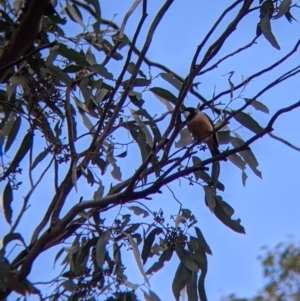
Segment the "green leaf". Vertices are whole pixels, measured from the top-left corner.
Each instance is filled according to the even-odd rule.
[[[68,75],[68,74],[62,71],[57,67],[52,65],[48,65],[47,67],[47,71],[53,74],[59,81],[63,82],[66,86],[70,86],[71,85],[73,81]]]
[[[8,168],[5,172],[2,177],[3,179],[5,178],[13,172],[15,172],[15,170],[18,166],[29,150],[32,146],[33,139],[33,135],[31,131],[29,131],[25,136],[12,162]]]
[[[256,168],[259,166],[258,162],[250,148],[249,146],[249,149],[244,151],[239,152],[239,153],[251,169],[254,173],[256,175],[261,178],[262,178],[262,173]],[[244,145],[245,142],[240,138],[238,138],[232,137],[231,142],[234,148],[238,147]]]
[[[272,32],[270,19],[269,15],[266,15],[261,19],[260,23],[260,27],[264,36],[270,43],[273,47],[279,50],[281,49],[273,33]]]
[[[177,102],[177,98],[170,92],[162,88],[157,87],[154,87],[149,89],[149,91],[150,91],[166,106],[169,111],[172,111],[173,109],[171,105],[169,104],[171,103],[175,106]]]
[[[212,175],[211,175],[213,183],[214,188],[218,187],[217,186],[218,180],[220,173],[220,163],[219,161],[212,163]]]
[[[61,248],[60,250],[56,255],[54,259],[54,264],[53,268],[55,268],[55,265],[57,261],[64,252],[65,250],[65,248]]]
[[[273,19],[277,19],[281,17],[287,13],[290,9],[291,3],[292,5],[292,0],[283,0],[280,4],[279,6],[277,15],[274,16]]]
[[[76,73],[82,70],[83,68],[82,66],[76,65],[70,65],[61,70],[64,72],[67,73]]]
[[[178,267],[172,284],[172,288],[175,299],[178,301],[180,300],[180,293],[183,288],[191,281],[192,275],[192,271],[191,271],[184,266],[182,262],[181,262]]]
[[[213,183],[212,179],[209,174],[202,170],[201,170],[193,172],[197,182],[199,180],[197,179],[201,179],[205,182],[210,185],[213,185]],[[197,157],[195,156],[192,157],[193,165],[195,166],[200,165],[202,161]],[[223,191],[225,190],[225,186],[220,182],[218,180],[217,185],[217,189]]]
[[[142,107],[145,102],[142,98],[142,94],[138,92],[134,91],[130,91],[128,94],[129,100],[130,98],[131,103],[139,108],[143,108]]]
[[[113,74],[109,72],[107,68],[101,65],[97,64],[94,65],[89,67],[90,70],[109,80],[113,80]]]
[[[258,122],[253,119],[250,115],[243,112],[238,112],[234,117],[235,120],[248,129],[257,134],[261,133],[263,130],[263,129],[258,123]]]
[[[195,227],[195,231],[198,239],[198,249],[202,251],[204,253],[208,253],[206,254],[212,255],[212,252],[203,235],[201,231],[198,227]]]
[[[192,143],[193,141],[193,140],[189,131],[187,130],[189,129],[185,129],[181,130],[179,134],[180,134],[180,139],[177,141],[175,141],[175,148],[181,148],[186,146]]]
[[[127,155],[127,151],[125,151],[123,152],[118,155],[116,155],[116,157],[121,158],[125,158]]]
[[[82,20],[82,16],[80,11],[74,3],[71,5],[67,4],[65,10],[70,18],[72,20],[76,23],[82,26],[85,31],[87,27],[86,26],[83,22]]]
[[[128,64],[127,70],[130,74],[134,74],[133,73],[136,67],[135,63],[131,62]],[[146,75],[140,70],[139,69],[138,73],[140,76],[146,79],[147,79]]]
[[[233,155],[228,156],[228,159],[235,165],[243,171],[246,167],[246,163],[240,156],[236,154],[231,154]]]
[[[224,131],[219,131],[215,134],[217,134],[219,144],[223,145],[226,144],[230,143],[230,133],[232,133],[228,130]]]
[[[141,208],[138,206],[132,206],[128,207],[128,209],[133,211],[135,215],[143,215],[143,218],[147,218],[145,217],[149,216],[149,213],[145,210]]]
[[[144,242],[144,245],[142,250],[141,257],[143,261],[143,266],[146,263],[150,253],[151,249],[152,246],[155,239],[155,236],[161,233],[163,231],[159,228],[156,228],[152,230],[146,238]]]
[[[182,87],[182,82],[176,78],[174,76],[172,73],[160,73],[160,76],[166,81],[175,87],[176,89],[180,91]]]
[[[158,271],[162,268],[163,268],[165,262],[168,261],[172,258],[173,253],[173,249],[171,246],[166,249],[166,250],[163,251],[158,260],[158,261],[153,264],[146,273],[148,275],[154,274],[153,273]]]
[[[10,148],[20,128],[21,122],[21,118],[19,115],[14,122],[10,131],[8,135],[7,140],[5,146],[4,152],[6,153]]]
[[[247,178],[249,177],[247,175],[243,170],[242,175],[242,182],[244,187],[245,187]]]
[[[186,288],[188,297],[188,301],[198,301],[197,284],[197,274],[196,272],[192,272],[192,274],[191,281],[188,283]]]
[[[102,233],[97,242],[96,247],[96,261],[99,268],[102,269],[103,264],[104,262],[106,250],[106,246],[108,242],[110,239],[110,230],[106,230],[106,231]]]
[[[207,267],[204,267],[202,270],[201,274],[198,281],[198,291],[199,297],[201,301],[208,301],[207,298],[205,290],[205,279],[207,271]]]
[[[209,186],[204,186],[203,189],[204,187],[205,195],[205,203],[209,208],[212,213],[214,212],[215,204],[216,206],[215,198],[215,194],[211,187]]]
[[[98,0],[89,0],[85,1],[89,4],[91,4],[93,6],[94,6],[95,11],[96,15],[96,18],[99,22],[101,19],[101,11],[100,7],[99,2]]]
[[[143,78],[137,78],[134,80],[134,84],[133,82],[132,87],[146,87],[150,85],[151,84],[151,80],[150,80]],[[126,80],[120,84],[124,87],[128,84],[130,80]]]
[[[136,122],[140,129],[144,133],[147,144],[152,148],[153,146],[153,139],[148,128],[147,127],[138,115],[131,109],[130,110],[131,114],[133,118]]]
[[[185,267],[191,271],[195,271],[196,272],[198,271],[198,267],[192,258],[191,253],[184,249],[183,245],[180,243],[176,243],[176,252],[180,260],[184,265]]]
[[[111,36],[113,43],[115,46],[118,42],[118,49],[120,50],[131,42],[129,40],[128,38],[124,33],[123,36],[120,40],[119,30],[118,32]]]
[[[61,283],[61,284],[66,290],[70,292],[74,292],[75,291],[77,287],[74,281],[70,279],[66,281]]]
[[[93,174],[89,168],[87,168],[87,179],[88,185],[89,183],[92,187],[94,183],[95,182]]]
[[[241,224],[241,220],[239,219],[235,220],[231,219],[233,209],[226,202],[222,200],[222,197],[218,196],[216,198],[216,204],[214,209],[214,213],[219,220],[224,224],[235,232],[245,234],[245,230],[243,226]]]
[[[32,171],[43,159],[47,158],[46,157],[50,152],[50,147],[47,148],[40,153],[35,159],[32,164],[31,169]]]
[[[149,283],[148,278],[147,278],[145,273],[143,267],[142,263],[140,259],[140,255],[138,247],[136,243],[133,239],[130,234],[124,233],[126,236],[131,245],[134,256],[135,259],[138,267],[147,285],[150,286]]]
[[[8,223],[11,224],[12,218],[12,211],[11,204],[13,200],[13,196],[12,189],[10,182],[10,180],[5,187],[3,194],[3,206],[5,218]]]
[[[243,99],[247,102],[246,103],[250,102],[253,107],[257,110],[263,112],[267,114],[269,114],[269,110],[267,106],[260,102],[259,101],[246,98]]]
[[[85,57],[81,53],[76,51],[73,49],[69,48],[65,45],[63,44],[59,44],[58,47],[55,48],[55,52],[66,58],[70,61],[74,61],[77,65],[85,66],[89,66],[90,64],[86,61]]]
[[[156,140],[156,141],[160,141],[161,139],[161,134],[159,128],[155,122],[151,120],[155,119],[144,109],[140,108],[139,110],[135,111],[135,114],[140,115],[148,119],[149,123],[149,125]]]

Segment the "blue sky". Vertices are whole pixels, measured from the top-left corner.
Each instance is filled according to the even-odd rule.
[[[222,196],[235,210],[234,218],[240,218],[246,230],[246,235],[237,234],[222,224],[213,216],[205,205],[203,191],[200,187],[182,184],[180,188],[177,182],[171,185],[179,200],[197,216],[199,227],[202,231],[213,253],[209,258],[209,267],[206,283],[206,290],[209,300],[219,300],[223,296],[234,293],[241,297],[251,297],[263,285],[262,270],[256,258],[262,245],[272,246],[292,235],[295,240],[299,240],[299,203],[300,187],[297,175],[300,167],[299,154],[267,136],[254,143],[252,149],[259,163],[259,170],[262,171],[263,179],[259,179],[248,168],[246,172],[248,177],[245,189],[241,180],[241,171],[229,162],[221,164],[220,180],[225,184],[226,189]],[[147,55],[149,59],[163,64],[183,77],[187,75],[196,47],[221,13],[233,1],[175,1],[158,27]],[[240,83],[242,76],[246,77],[273,63],[292,49],[299,37],[299,23],[290,24],[283,18],[272,23],[272,28],[281,47],[281,51],[276,50],[261,36],[252,48],[226,61],[216,69],[196,79],[201,82],[198,92],[210,99],[215,88],[216,94],[229,88],[226,73],[235,71],[232,80],[234,84]],[[258,99],[270,108],[270,115],[250,109],[253,117],[257,119],[262,126],[266,125],[270,117],[279,109],[299,100],[300,96],[299,75],[266,93]],[[50,172],[34,195],[32,207],[28,211],[18,230],[28,240],[34,227],[38,222],[47,202],[53,193],[53,189],[47,182],[52,180]],[[237,29],[224,45],[217,59],[248,43],[254,36],[259,13],[253,13],[240,23]],[[174,257],[164,268],[150,279],[152,290],[158,294],[162,300],[173,300],[171,282],[179,261]],[[281,136],[296,145],[300,145],[300,137],[297,133],[300,109],[282,116],[274,124],[274,134]],[[259,79],[255,79],[246,89],[244,96],[250,98],[271,81],[297,65],[299,61],[299,51],[279,68]],[[102,0],[101,5],[103,18],[111,20],[120,25],[123,19],[124,14],[132,5],[126,1]],[[48,280],[56,275],[52,270],[53,257],[60,248],[55,248],[39,257],[32,271],[31,280],[41,280],[41,275]],[[147,200],[147,205],[153,210],[164,209],[166,219],[177,212],[171,194],[165,189],[163,195],[155,195],[150,204]],[[148,2],[148,17],[136,45],[140,48],[143,44],[150,24],[164,1],[158,0],[154,3]],[[131,175],[139,152],[137,148],[131,147],[127,158],[118,160],[124,179]],[[78,193],[72,192],[64,212],[83,195],[85,200],[91,199],[96,187],[88,188],[80,179]],[[127,276],[131,282],[136,283],[141,280],[132,253],[128,253],[125,258],[129,265]],[[148,108],[152,115],[165,112],[165,107],[149,92],[145,92],[145,98],[149,103]],[[130,18],[124,31],[127,35],[132,38],[140,16],[140,6]],[[222,23],[209,42],[213,43],[238,10],[234,10]],[[27,192],[23,187],[16,195],[13,208],[19,208],[22,198]],[[156,79],[154,86],[159,86],[169,90],[176,95],[177,91],[161,79]],[[80,27],[73,23],[68,25],[66,32],[74,35],[80,32]],[[8,228],[2,215],[0,221],[0,237],[4,236]],[[198,101],[190,94],[185,101],[185,105],[196,106]],[[113,73],[123,66],[121,62],[113,62],[108,67]],[[243,128],[237,131],[245,139],[251,137],[252,133]],[[151,68],[151,72],[154,77],[162,71]],[[239,100],[233,103],[234,108],[241,106],[243,101]],[[12,155],[21,141],[17,142],[12,149]],[[226,104],[229,100],[229,95],[221,99]],[[148,69],[144,64],[142,70],[148,75]],[[232,122],[230,128],[235,129],[239,126]],[[42,170],[43,164],[37,168],[36,175]],[[207,153],[199,153],[200,158],[207,157]],[[43,148],[38,145],[34,156]],[[103,179],[107,188],[110,181]],[[43,274],[47,269],[47,277]],[[119,132],[119,138],[124,134]]]

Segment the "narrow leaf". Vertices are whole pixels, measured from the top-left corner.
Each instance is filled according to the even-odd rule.
[[[25,136],[11,164],[6,171],[3,176],[3,179],[7,177],[10,173],[15,172],[15,170],[18,166],[29,150],[32,146],[33,139],[33,135],[31,131],[29,131]]]
[[[174,104],[175,106],[177,102],[177,98],[170,92],[162,88],[156,87],[154,87],[149,89],[167,108],[169,111],[173,111],[173,109],[170,103]]]
[[[180,263],[175,274],[175,276],[172,284],[172,288],[174,296],[176,301],[179,301],[180,299],[180,293],[183,288],[189,283],[192,277],[192,271],[186,268],[182,262],[180,262]]]
[[[72,182],[76,192],[78,192],[77,185],[77,171],[76,164],[76,160],[75,160],[72,166]]]
[[[102,76],[107,79],[109,80],[113,80],[113,74],[109,72],[107,68],[101,65],[97,64],[94,65],[89,67],[91,71],[95,72],[101,76]]]
[[[219,220],[224,224],[235,232],[245,234],[245,230],[243,226],[241,226],[241,220],[239,219],[235,220],[231,219],[231,214],[227,214],[230,212],[227,212],[228,208],[227,209],[228,204],[222,200],[223,199],[219,196],[217,196],[216,199],[216,204],[214,209],[214,213]]]
[[[48,155],[50,151],[50,147],[49,147],[43,151],[37,156],[33,162],[32,167],[31,165],[31,170],[32,170]]]
[[[5,187],[3,194],[3,206],[5,218],[8,223],[11,224],[12,218],[12,211],[11,204],[13,200],[13,196],[12,189],[10,182],[10,180]]]
[[[128,209],[133,211],[135,215],[143,215],[143,218],[147,218],[145,217],[149,216],[149,213],[145,210],[141,208],[138,206],[132,206],[128,207]]]
[[[234,119],[239,122],[239,123],[253,132],[257,134],[261,133],[263,130],[263,129],[258,123],[258,122],[253,119],[250,115],[243,112],[240,112],[234,116]]]
[[[184,129],[180,131],[180,139],[177,141],[175,141],[175,148],[181,148],[186,146],[192,143],[193,141],[193,140],[189,131],[187,130],[189,129]]]
[[[198,249],[201,250],[206,253],[210,255],[212,255],[212,252],[203,235],[201,231],[198,227],[195,227],[195,231],[198,239]]]
[[[214,209],[216,204],[215,199],[215,195],[211,187],[209,186],[204,186],[203,189],[204,187],[205,195],[205,203],[209,208],[212,213],[214,212]]]
[[[292,3],[292,0],[283,0],[280,4],[279,6],[277,15],[274,16],[273,19],[277,19],[281,17],[286,14],[289,10]]]
[[[240,152],[239,153],[251,169],[254,173],[256,175],[261,178],[262,178],[262,174],[257,168],[259,165],[257,160],[250,148],[250,146],[247,150]],[[232,137],[231,142],[234,148],[244,145],[244,141],[240,138],[238,138]]]
[[[180,243],[176,243],[176,252],[180,260],[184,265],[189,270],[197,272],[198,271],[198,267],[192,258],[191,253],[184,249],[184,248],[182,244]]]
[[[269,114],[269,110],[267,106],[260,102],[259,101],[245,98],[243,99],[247,102],[251,102],[251,106],[252,106],[257,110],[263,112],[267,114]]]
[[[16,135],[17,135],[20,128],[21,122],[21,118],[19,115],[15,120],[9,133],[8,134],[8,135],[4,150],[5,153],[9,150],[12,144],[15,139]]]
[[[131,236],[131,235],[124,232],[124,233],[128,239],[131,245],[133,251],[134,257],[136,261],[138,267],[140,271],[143,276],[145,281],[150,288],[150,285],[148,281],[147,277],[144,271],[142,263],[140,257],[140,255],[137,244]]]
[[[165,80],[175,87],[176,89],[180,91],[182,87],[182,82],[180,81],[176,78],[174,76],[172,73],[160,73],[160,76]]]
[[[71,16],[72,16],[76,23],[80,24],[83,28],[85,30],[87,28],[85,24],[83,22],[81,18],[75,9],[72,5],[67,4],[67,8]]]
[[[164,250],[163,252],[160,256],[158,262],[156,262],[147,270],[146,274],[148,275],[153,274],[153,273],[158,271],[163,267],[165,262],[170,260],[173,254],[173,247],[171,246]]]
[[[97,242],[96,247],[96,261],[99,268],[102,269],[103,264],[104,262],[106,250],[106,246],[108,242],[110,239],[110,230],[106,230],[106,231],[102,233]]]
[[[144,242],[144,245],[142,251],[141,257],[143,261],[144,266],[149,256],[151,249],[152,246],[155,239],[155,236],[161,233],[163,231],[159,228],[156,228],[152,230],[146,238]]]
[[[196,272],[192,272],[192,278],[190,282],[188,283],[186,288],[188,297],[188,301],[198,301],[197,284],[197,274]]]
[[[272,34],[270,18],[268,14],[261,19],[260,23],[260,27],[264,36],[270,43],[273,47],[279,50],[280,50],[280,47],[273,33]]]

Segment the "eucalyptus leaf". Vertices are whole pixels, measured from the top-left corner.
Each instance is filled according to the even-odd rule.
[[[175,274],[175,276],[173,280],[172,287],[173,293],[176,301],[179,301],[180,299],[180,293],[183,288],[191,281],[192,275],[192,271],[186,268],[182,262],[180,262],[180,263]]]
[[[12,221],[12,211],[11,204],[13,200],[13,195],[12,188],[10,182],[8,182],[4,189],[3,196],[3,203],[4,215],[6,220],[10,225]]]
[[[182,130],[181,130],[179,134],[180,134],[180,139],[177,141],[175,141],[175,148],[181,148],[191,144],[193,141],[193,140],[189,131],[187,130],[189,129],[184,129]]]
[[[270,43],[273,47],[279,50],[280,50],[280,47],[273,33],[272,32],[270,19],[269,15],[265,15],[261,20],[260,23],[260,27],[264,36]]]
[[[99,268],[102,269],[103,264],[105,259],[106,247],[107,244],[110,239],[110,230],[106,230],[106,231],[102,233],[97,242],[96,247],[96,261]]]
[[[12,144],[15,139],[16,135],[17,135],[20,128],[21,122],[21,118],[19,115],[14,121],[12,126],[11,129],[8,134],[7,139],[4,150],[5,153],[9,150]]]
[[[259,125],[257,121],[253,119],[250,115],[243,112],[238,112],[234,117],[234,119],[240,123],[242,125],[250,130],[256,134],[260,134],[263,130],[263,128]]]
[[[42,161],[43,161],[50,152],[50,147],[47,148],[40,153],[34,160],[32,164],[31,169],[32,170]]]
[[[175,77],[172,73],[160,73],[160,76],[165,80],[175,87],[178,91],[180,91],[182,87],[182,82]]]
[[[16,169],[27,153],[32,146],[33,140],[33,135],[31,131],[29,131],[25,136],[23,139],[19,149],[18,150],[13,160],[8,168],[4,173],[2,177],[3,179],[5,178],[12,173],[15,172]]]

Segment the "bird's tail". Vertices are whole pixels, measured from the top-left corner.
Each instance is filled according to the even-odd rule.
[[[220,152],[217,145],[216,145],[212,139],[208,141],[207,140],[207,145],[211,153],[212,157],[216,156],[220,154]],[[223,158],[222,160],[227,161],[227,158]]]

